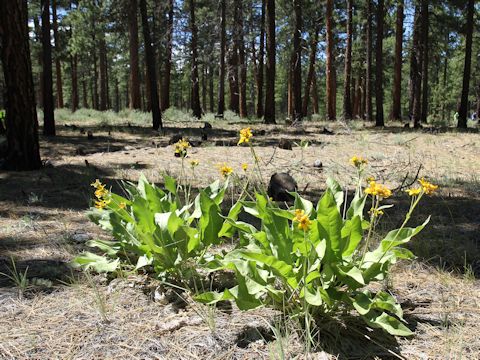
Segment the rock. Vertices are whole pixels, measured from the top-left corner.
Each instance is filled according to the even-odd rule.
[[[320,131],[320,134],[329,135],[334,135],[334,132],[330,130],[325,127]]]
[[[287,173],[276,173],[271,177],[268,189],[268,195],[275,201],[288,201],[293,200],[293,196],[288,193],[297,191],[298,186],[295,180],[292,176]]]
[[[313,167],[321,169],[322,167],[323,169],[323,163],[318,159],[314,161]]]
[[[84,243],[88,241],[93,238],[89,235],[90,234],[79,232],[77,232],[71,235],[71,240],[77,243]]]
[[[292,150],[292,142],[290,140],[283,138],[281,139],[280,140],[278,146],[279,148],[287,150]]]
[[[135,150],[136,149],[132,146],[131,146],[128,145],[124,147],[124,150],[129,151]]]
[[[89,140],[93,140],[94,138],[92,131],[88,131],[87,134],[87,139]]]

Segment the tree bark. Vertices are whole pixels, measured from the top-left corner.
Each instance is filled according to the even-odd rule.
[[[138,34],[137,5],[137,0],[129,0],[129,7],[127,8],[128,14],[129,45],[129,60],[130,64],[129,75],[129,85],[130,89],[129,93],[130,97],[129,104],[129,109],[141,109],[140,79],[139,60],[138,48],[139,48]]]
[[[326,5],[326,30],[327,34],[326,67],[326,90],[327,112],[327,120],[336,120],[336,105],[335,100],[336,96],[335,91],[336,91],[335,78],[335,70],[333,62],[334,62],[333,47],[333,0],[327,0]]]
[[[247,69],[245,55],[244,27],[243,22],[243,0],[235,0],[237,15],[234,20],[236,25],[236,35],[235,40],[237,44],[236,46],[238,50],[238,58],[239,80],[239,114],[241,118],[245,118],[248,116],[247,105]]]
[[[303,27],[302,10],[302,0],[294,0],[295,28],[293,39],[292,73],[293,101],[293,121],[301,121],[302,117],[302,96],[301,92],[302,84],[302,70],[301,66],[302,52],[301,36]]]
[[[267,52],[266,75],[265,107],[264,114],[264,122],[267,124],[276,124],[275,115],[275,76],[276,56],[275,11],[275,0],[266,0],[266,19],[267,29],[266,36],[267,34],[266,47]]]
[[[320,24],[318,24],[315,29],[313,35],[311,35],[310,47],[309,64],[303,99],[302,108],[302,113],[305,118],[308,114],[308,108],[310,97],[310,93],[313,86],[313,81],[315,77],[315,67],[317,47],[318,43],[319,37]]]
[[[78,109],[79,105],[78,84],[78,58],[77,54],[73,54],[71,57],[71,88],[72,86],[71,93],[71,111],[74,112]]]
[[[99,41],[99,68],[100,82],[99,86],[100,90],[100,101],[99,110],[104,112],[107,108],[107,63],[106,44],[104,34],[101,33]]]
[[[164,111],[170,107],[170,90],[171,78],[172,60],[173,38],[174,16],[174,0],[168,0],[168,8],[167,31],[166,56],[165,61],[165,67],[163,80],[162,84],[161,99],[161,110]]]
[[[417,4],[415,8],[415,13],[413,34],[411,55],[410,76],[410,80],[411,112],[411,116],[415,127],[419,127],[421,118],[421,72],[422,66],[421,61],[422,61],[420,41],[421,25],[422,18],[421,13],[421,7]]]
[[[396,30],[395,53],[394,78],[393,91],[393,97],[391,117],[392,120],[401,120],[401,93],[402,71],[402,62],[403,40],[403,33],[404,11],[404,0],[399,0],[397,4],[396,15]]]
[[[12,0],[10,1],[0,1],[0,32],[2,65],[6,88],[10,90],[6,94],[6,123],[7,149],[5,168],[9,170],[36,170],[42,167],[39,151],[38,126],[29,44],[29,38],[27,21],[28,17],[27,2],[20,0]]]
[[[461,98],[460,105],[458,111],[459,115],[457,127],[460,128],[466,128],[467,126],[468,99],[471,68],[472,44],[475,4],[475,0],[468,0],[467,9],[467,19],[466,34],[465,53],[464,68],[463,77]]]
[[[154,51],[152,45],[152,41],[148,21],[148,17],[146,5],[146,0],[140,0],[140,10],[142,21],[142,29],[143,31],[147,70],[148,74],[148,81],[150,85],[150,99],[152,110],[152,126],[154,130],[162,129],[163,128],[161,116],[161,112],[158,99],[156,68]]]
[[[428,109],[428,79],[429,45],[429,15],[428,0],[422,0],[422,32],[422,92],[421,120],[421,122],[427,123]]]
[[[365,87],[365,119],[368,121],[372,121],[373,117],[372,96],[372,0],[367,0],[367,11],[366,18],[367,16],[366,31],[366,64]]]
[[[208,68],[208,73],[209,93],[209,110],[212,114],[215,110],[214,109],[214,72],[213,61],[213,57],[210,57],[210,64]]]
[[[83,104],[83,108],[88,108],[88,101],[87,97],[88,95],[87,90],[87,86],[85,78],[84,78],[82,74],[82,86]]]
[[[239,115],[239,92],[238,69],[238,50],[235,43],[228,52],[228,70],[229,86],[230,100],[229,105],[229,109]]]
[[[52,0],[52,8],[53,28],[55,47],[55,57],[56,79],[56,91],[57,99],[56,97],[57,108],[63,108],[64,106],[63,93],[62,76],[60,56],[60,43],[58,33],[58,29],[57,6],[57,0]]]
[[[52,68],[51,39],[50,36],[50,0],[41,0],[42,16],[42,46],[43,62],[43,82],[44,86],[43,97],[43,103],[44,123],[43,134],[47,136],[55,136],[55,127],[54,110],[53,91]]]
[[[353,0],[347,0],[347,34],[345,56],[344,79],[344,92],[343,115],[344,120],[352,120],[352,108],[351,85],[352,51],[352,36],[353,38],[352,27],[353,23],[352,16],[352,4]]]
[[[377,9],[377,30],[376,53],[376,122],[375,126],[384,126],[383,98],[383,45],[384,13],[384,0],[378,0]]]
[[[260,40],[258,58],[258,65],[256,75],[256,93],[257,97],[256,110],[256,114],[257,118],[262,118],[264,114],[263,97],[264,73],[264,64],[265,42],[265,12],[266,0],[262,0],[261,10],[260,29]]]
[[[226,0],[222,0],[220,5],[221,9],[220,24],[220,58],[219,77],[218,98],[218,102],[217,115],[223,117],[225,108],[225,74],[226,72],[225,67],[226,45]]]
[[[315,72],[314,71],[312,82],[312,110],[313,114],[319,114],[319,101],[317,83],[317,77]]]
[[[190,19],[191,41],[191,55],[192,53],[191,62],[191,76],[192,86],[191,90],[192,94],[192,100],[191,102],[192,106],[193,116],[200,119],[202,115],[202,111],[200,101],[199,89],[200,85],[199,83],[198,66],[197,43],[198,42],[197,35],[197,28],[195,20],[195,0],[189,0],[190,10]]]

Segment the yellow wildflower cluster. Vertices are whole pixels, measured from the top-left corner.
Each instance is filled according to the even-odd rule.
[[[434,193],[438,188],[438,185],[435,185],[427,181],[423,178],[422,177],[419,181],[420,185],[421,185],[423,190],[425,194],[430,195]]]
[[[377,216],[383,215],[384,215],[384,214],[383,210],[375,209],[376,208],[372,208],[369,210],[369,214],[372,216],[379,217]]]
[[[241,166],[243,171],[246,172],[248,169],[248,164],[247,163],[243,163]]]
[[[392,194],[391,190],[389,189],[384,185],[376,183],[376,181],[370,181],[369,183],[369,187],[365,188],[365,193],[374,196],[378,196],[382,198],[387,198],[391,196]]]
[[[197,160],[191,160],[190,163],[191,167],[194,168],[198,166],[199,165],[199,161]]]
[[[305,213],[306,212],[302,209],[296,209],[295,211],[295,215],[294,222],[298,222],[298,229],[305,231],[307,231],[309,228],[312,222],[311,221]]]
[[[422,188],[411,188],[404,191],[407,192],[409,196],[416,196],[420,194],[422,190]]]
[[[357,168],[359,168],[364,165],[368,164],[368,160],[365,158],[360,157],[355,155],[350,159],[350,163]]]
[[[240,132],[240,138],[238,144],[239,145],[245,142],[246,143],[248,143],[253,135],[250,127],[246,127],[248,128],[241,129]]]
[[[224,164],[219,167],[219,170],[221,174],[223,177],[227,177],[231,174],[233,173],[233,168],[224,163]]]
[[[102,209],[106,207],[111,201],[109,198],[109,192],[106,188],[105,190],[105,185],[100,182],[97,178],[95,182],[90,185],[95,188],[95,190],[94,194],[96,198],[95,203],[95,207],[99,209]]]
[[[190,148],[190,145],[188,141],[183,138],[182,139],[178,141],[175,145],[175,155],[183,158],[187,155],[187,149]]]

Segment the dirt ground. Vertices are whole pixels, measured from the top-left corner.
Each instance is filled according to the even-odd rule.
[[[91,118],[86,120],[70,120],[59,122],[57,138],[41,138],[41,151],[45,166],[43,170],[23,173],[0,172],[0,272],[8,273],[12,256],[20,273],[27,268],[31,283],[39,283],[19,299],[16,288],[4,277],[0,279],[0,359],[43,359],[52,358],[95,359],[99,358],[220,359],[304,358],[304,344],[295,331],[286,329],[275,335],[275,314],[263,309],[241,314],[236,308],[225,310],[201,306],[190,301],[180,306],[155,300],[155,291],[147,279],[137,276],[110,282],[102,276],[82,278],[68,267],[68,262],[84,248],[87,239],[108,237],[84,216],[91,199],[90,183],[98,178],[118,190],[121,179],[135,181],[142,172],[150,181],[161,182],[163,173],[180,176],[182,162],[173,156],[173,146],[167,144],[171,136],[177,133],[189,138],[196,146],[190,149],[189,158],[199,160],[200,164],[189,177],[193,187],[201,187],[219,177],[218,166],[226,162],[241,174],[241,163],[254,164],[249,148],[235,146],[239,129],[246,124],[234,121],[213,122],[207,140],[200,144],[203,122],[166,122],[164,133],[158,133],[139,123],[102,123]],[[351,156],[360,155],[369,158],[369,174],[397,190],[390,201],[396,207],[387,211],[381,232],[397,226],[408,205],[408,200],[398,188],[412,182],[418,174],[441,186],[438,194],[425,199],[411,224],[420,223],[431,213],[432,219],[428,227],[410,246],[419,259],[411,263],[400,264],[389,281],[390,290],[402,303],[410,327],[416,331],[412,339],[390,339],[353,321],[330,319],[311,358],[366,359],[480,359],[480,343],[477,336],[480,327],[480,184],[480,134],[476,131],[458,133],[445,129],[406,129],[401,126],[377,129],[356,122],[349,125],[306,122],[302,127],[269,126],[253,123],[255,151],[260,158],[263,180],[266,184],[273,172],[288,172],[297,180],[300,192],[316,202],[325,187],[326,177],[333,176],[345,187],[352,189],[353,170],[348,161]],[[277,147],[280,138],[292,140],[293,151]],[[299,146],[305,139],[309,142],[308,148]],[[93,139],[88,138],[87,131],[93,132]]]

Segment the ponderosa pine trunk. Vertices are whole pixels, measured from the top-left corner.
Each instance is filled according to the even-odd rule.
[[[317,84],[317,77],[315,71],[314,73],[312,83],[312,110],[313,114],[319,114],[319,100]]]
[[[171,81],[172,59],[173,40],[174,16],[174,0],[168,0],[168,9],[166,49],[165,66],[164,74],[162,83],[161,100],[161,110],[164,111],[170,107],[170,87]]]
[[[384,15],[384,0],[378,0],[377,9],[377,28],[376,51],[376,117],[376,126],[384,126],[383,98],[383,43]]]
[[[239,83],[239,114],[241,118],[245,118],[248,116],[247,105],[247,68],[245,54],[244,28],[243,21],[243,0],[235,0],[235,4],[237,11],[237,17],[235,18],[236,34],[235,40],[237,44],[236,46],[238,49],[238,61]]]
[[[99,85],[100,95],[100,99],[99,110],[104,112],[107,108],[107,102],[108,104],[107,98],[108,94],[107,89],[107,63],[106,44],[104,34],[100,34],[99,45],[99,71],[100,81]]]
[[[352,104],[351,89],[352,47],[352,41],[353,33],[352,29],[353,25],[352,4],[353,0],[347,0],[347,26],[346,31],[347,35],[346,42],[345,58],[344,75],[344,91],[343,114],[343,118],[346,120],[352,120]]]
[[[256,107],[256,114],[257,118],[262,118],[264,114],[264,110],[263,101],[264,97],[263,93],[264,79],[264,64],[265,42],[265,12],[266,0],[262,0],[261,10],[260,27],[259,51],[258,56],[258,63],[256,75],[256,95],[257,100]]]
[[[129,94],[129,109],[141,109],[140,77],[139,62],[139,42],[138,37],[137,0],[129,0],[129,7],[127,8],[128,14],[129,45],[129,61],[130,65],[129,74],[129,85],[130,89]]]
[[[309,61],[309,65],[305,87],[302,106],[302,113],[305,118],[308,114],[308,107],[310,98],[310,94],[313,87],[313,81],[315,78],[315,69],[316,55],[319,36],[320,25],[318,24],[315,29],[313,35],[311,35],[310,48]]]
[[[422,0],[422,53],[422,95],[421,118],[421,122],[427,123],[428,109],[428,74],[429,52],[429,9],[427,0]]]
[[[403,33],[404,11],[404,0],[400,0],[397,2],[396,15],[396,27],[395,54],[394,79],[392,97],[392,105],[391,120],[401,120],[401,93],[402,71],[402,62],[403,40]]]
[[[301,36],[303,27],[302,8],[302,0],[294,0],[295,28],[293,39],[292,73],[293,107],[293,121],[301,121],[302,117],[302,68],[302,51]]]
[[[421,53],[420,37],[421,29],[421,22],[422,18],[421,13],[421,7],[418,3],[415,7],[414,25],[413,32],[410,71],[410,85],[411,107],[411,116],[413,121],[414,127],[419,127],[421,118],[421,72],[422,66],[421,62],[422,58]]]
[[[64,108],[63,92],[62,73],[61,69],[60,52],[60,43],[58,33],[58,29],[57,6],[57,0],[52,0],[52,10],[53,28],[55,48],[55,57],[56,79],[56,104],[57,108]]]
[[[195,18],[195,0],[189,0],[190,10],[190,19],[191,41],[190,43],[191,47],[191,79],[192,83],[191,88],[192,99],[191,102],[192,106],[193,116],[200,120],[202,115],[202,111],[200,101],[200,94],[199,87],[200,89],[198,70],[198,56],[197,52],[198,34]]]
[[[334,58],[333,51],[333,0],[326,0],[326,36],[327,40],[326,59],[326,90],[327,120],[336,120],[336,105],[335,100],[336,96],[335,91],[336,91],[335,78]]]
[[[142,28],[144,39],[145,52],[147,69],[148,76],[147,80],[150,85],[150,100],[152,111],[152,126],[154,130],[162,129],[163,128],[158,97],[157,80],[155,58],[154,51],[152,45],[152,40],[148,22],[148,17],[146,5],[146,0],[140,0],[140,11],[142,22]]]
[[[468,0],[467,9],[467,18],[466,35],[465,52],[464,69],[463,76],[462,91],[459,109],[458,110],[459,115],[457,127],[459,128],[467,128],[468,99],[471,68],[472,43],[473,31],[473,22],[475,7],[475,0]]]
[[[43,134],[47,136],[55,136],[56,133],[55,128],[54,109],[53,92],[52,65],[51,37],[50,30],[50,0],[41,0],[42,18],[42,32],[43,76],[43,109],[44,123]]]
[[[228,70],[229,90],[230,98],[229,105],[229,109],[235,113],[239,115],[239,92],[238,69],[238,50],[235,43],[234,43],[231,49],[229,49],[227,57],[228,61]]]
[[[31,63],[30,56],[27,2],[22,0],[11,0],[9,1],[0,1],[0,38],[2,51],[0,53],[6,88],[10,90],[6,93],[6,123],[7,149],[5,168],[9,170],[38,170],[42,165],[39,152],[38,125]]]
[[[365,119],[368,121],[372,121],[373,117],[372,94],[372,30],[372,0],[367,0],[366,23],[366,63],[365,86]]]
[[[218,96],[218,100],[217,115],[223,117],[225,108],[225,77],[226,71],[225,67],[226,45],[226,0],[222,0],[220,5],[221,9],[220,20],[220,56],[219,77]]]
[[[79,104],[78,83],[78,55],[74,53],[71,57],[71,111],[74,112],[78,110]]]
[[[266,71],[265,107],[264,114],[264,122],[267,124],[276,124],[275,115],[275,84],[276,68],[275,70],[276,62],[276,37],[275,30],[276,32],[275,21],[275,0],[266,0],[266,23],[267,27],[266,36],[266,50],[267,54]]]

